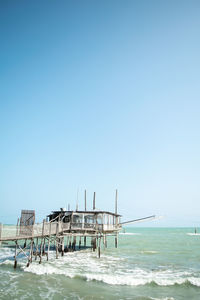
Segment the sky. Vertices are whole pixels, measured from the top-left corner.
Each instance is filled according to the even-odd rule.
[[[87,201],[88,209],[92,208],[93,191],[96,191],[96,207],[103,210],[114,211],[115,190],[118,189],[118,209],[123,221],[152,215],[165,216],[161,220],[146,222],[141,226],[200,226],[200,51],[200,1],[123,0],[81,1],[29,0],[0,0],[0,222],[4,223],[15,224],[22,209],[35,209],[38,223],[53,210],[69,206],[74,210],[78,201],[79,209],[84,209],[84,190],[87,189]]]

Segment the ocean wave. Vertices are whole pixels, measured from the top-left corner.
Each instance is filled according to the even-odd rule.
[[[168,286],[190,284],[199,287],[200,285],[200,278],[180,278],[172,279],[146,278],[135,278],[127,276],[116,276],[100,274],[87,274],[86,276],[86,280],[89,281],[95,280],[96,281],[100,281],[106,283],[110,285],[117,285],[138,286],[151,285],[164,286]]]
[[[50,275],[54,274],[59,275],[63,275],[69,278],[79,278],[88,281],[93,281],[102,282],[111,285],[137,286],[150,285],[164,286],[183,285],[190,285],[200,287],[200,278],[198,277],[192,276],[192,274],[188,272],[178,272],[178,273],[168,270],[163,272],[159,271],[154,272],[141,269],[137,269],[131,270],[127,273],[124,271],[118,271],[111,273],[110,271],[106,272],[105,269],[97,268],[93,265],[93,266],[89,271],[89,267],[85,272],[84,268],[80,269],[70,267],[66,265],[64,266],[54,264],[54,265],[48,263],[40,264],[32,263],[29,268],[23,267],[24,272],[30,272],[39,275]],[[95,270],[95,272],[91,272],[91,269]]]
[[[159,251],[149,250],[143,250],[139,253],[146,254],[157,254],[158,252]]]
[[[55,260],[55,255],[54,251],[51,251],[48,263],[44,257],[41,265],[33,259],[32,264],[27,268],[26,266],[27,262],[27,258],[18,258],[18,265],[20,271],[29,272],[38,275],[53,275],[51,274],[62,275],[71,278],[79,278],[88,281],[96,281],[103,282],[110,285],[124,285],[128,286],[151,285],[165,286],[182,285],[190,285],[200,287],[200,277],[198,272],[192,269],[185,270],[185,269],[175,270],[166,266],[164,270],[161,266],[156,269],[143,268],[136,265],[129,266],[129,260],[118,256],[102,254],[101,259],[97,259],[97,254],[89,250],[87,251],[80,251],[69,253],[61,258],[62,259]],[[1,259],[4,261],[0,261],[1,266],[5,265],[5,269],[7,265],[13,266],[13,255],[11,259]],[[14,253],[8,249],[5,250],[1,257],[4,257],[9,254],[13,254]],[[157,253],[157,251],[151,250],[144,250],[143,253],[152,254]]]
[[[12,260],[7,259],[5,260],[0,262],[0,265],[13,265],[14,264]]]
[[[176,300],[172,297],[170,297],[158,298],[150,297],[151,300]]]
[[[200,233],[186,233],[187,235],[192,236],[200,236]]]

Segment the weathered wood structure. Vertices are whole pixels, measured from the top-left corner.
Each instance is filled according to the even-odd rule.
[[[16,226],[6,226],[0,225],[0,242],[15,242],[15,249],[14,266],[16,269],[18,255],[22,253],[28,258],[27,267],[31,263],[34,256],[36,260],[39,256],[39,263],[43,262],[41,257],[46,256],[48,261],[50,247],[54,247],[57,259],[59,254],[64,255],[65,252],[74,251],[81,248],[82,242],[84,247],[88,246],[88,241],[90,244],[90,248],[94,251],[98,248],[98,257],[100,257],[101,247],[102,241],[105,247],[107,247],[107,236],[110,235],[115,237],[115,247],[117,247],[118,241],[118,234],[121,228],[120,219],[121,215],[117,214],[117,190],[116,193],[116,198],[115,213],[104,211],[96,210],[95,205],[95,194],[94,192],[93,205],[93,210],[86,210],[86,192],[85,190],[85,211],[60,209],[59,211],[54,211],[40,224],[35,224],[35,211],[22,210],[20,221],[19,218]]]
[[[95,192],[93,199],[93,210],[87,210],[86,203],[86,190],[85,193],[85,211],[78,210],[78,206],[74,211],[69,209],[67,210],[62,208],[58,211],[54,211],[47,216],[46,220],[39,224],[35,224],[35,211],[26,210],[22,210],[20,220],[18,219],[16,226],[8,226],[0,224],[0,242],[14,242],[15,244],[14,269],[17,265],[17,258],[19,254],[24,254],[27,258],[27,268],[33,260],[39,258],[39,263],[42,263],[42,258],[46,256],[47,261],[49,258],[49,253],[50,247],[55,249],[56,257],[57,259],[60,252],[63,257],[64,253],[78,250],[89,246],[94,251],[98,249],[97,254],[100,259],[101,247],[102,242],[104,247],[107,248],[107,236],[113,236],[115,241],[115,247],[118,247],[118,234],[121,229],[122,224],[154,218],[156,216],[153,216],[121,223],[120,218],[121,217],[117,212],[117,191],[116,189],[115,204],[115,213],[112,212],[97,210],[95,204]]]

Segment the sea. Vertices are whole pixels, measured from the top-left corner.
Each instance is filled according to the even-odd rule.
[[[128,227],[124,231],[119,234],[118,248],[115,248],[115,244],[114,237],[109,237],[108,242],[108,246],[106,249],[102,246],[100,259],[97,254],[89,248],[66,253],[63,257],[55,258],[55,251],[51,248],[49,262],[44,257],[41,265],[37,259],[28,268],[26,267],[27,259],[21,254],[18,260],[17,270],[13,268],[14,262],[14,253],[15,249],[9,245],[2,245],[0,248],[0,299],[85,299],[112,299],[157,300],[177,300],[181,299],[194,300],[200,300],[200,234],[194,234],[194,228],[150,228]]]

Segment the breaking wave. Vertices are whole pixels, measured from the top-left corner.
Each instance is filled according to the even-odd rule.
[[[93,253],[87,253],[87,255],[80,253],[72,253],[65,256],[61,259],[51,261],[43,263],[39,265],[38,262],[33,262],[28,269],[25,265],[21,268],[26,272],[30,272],[39,275],[53,275],[51,274],[63,275],[69,278],[79,278],[83,280],[102,282],[111,285],[137,286],[150,285],[164,286],[183,285],[190,285],[200,287],[200,279],[199,274],[194,274],[196,273],[187,271],[161,270],[162,269],[154,270],[148,270],[135,267],[127,270],[125,263],[121,258],[103,255],[100,261]]]

